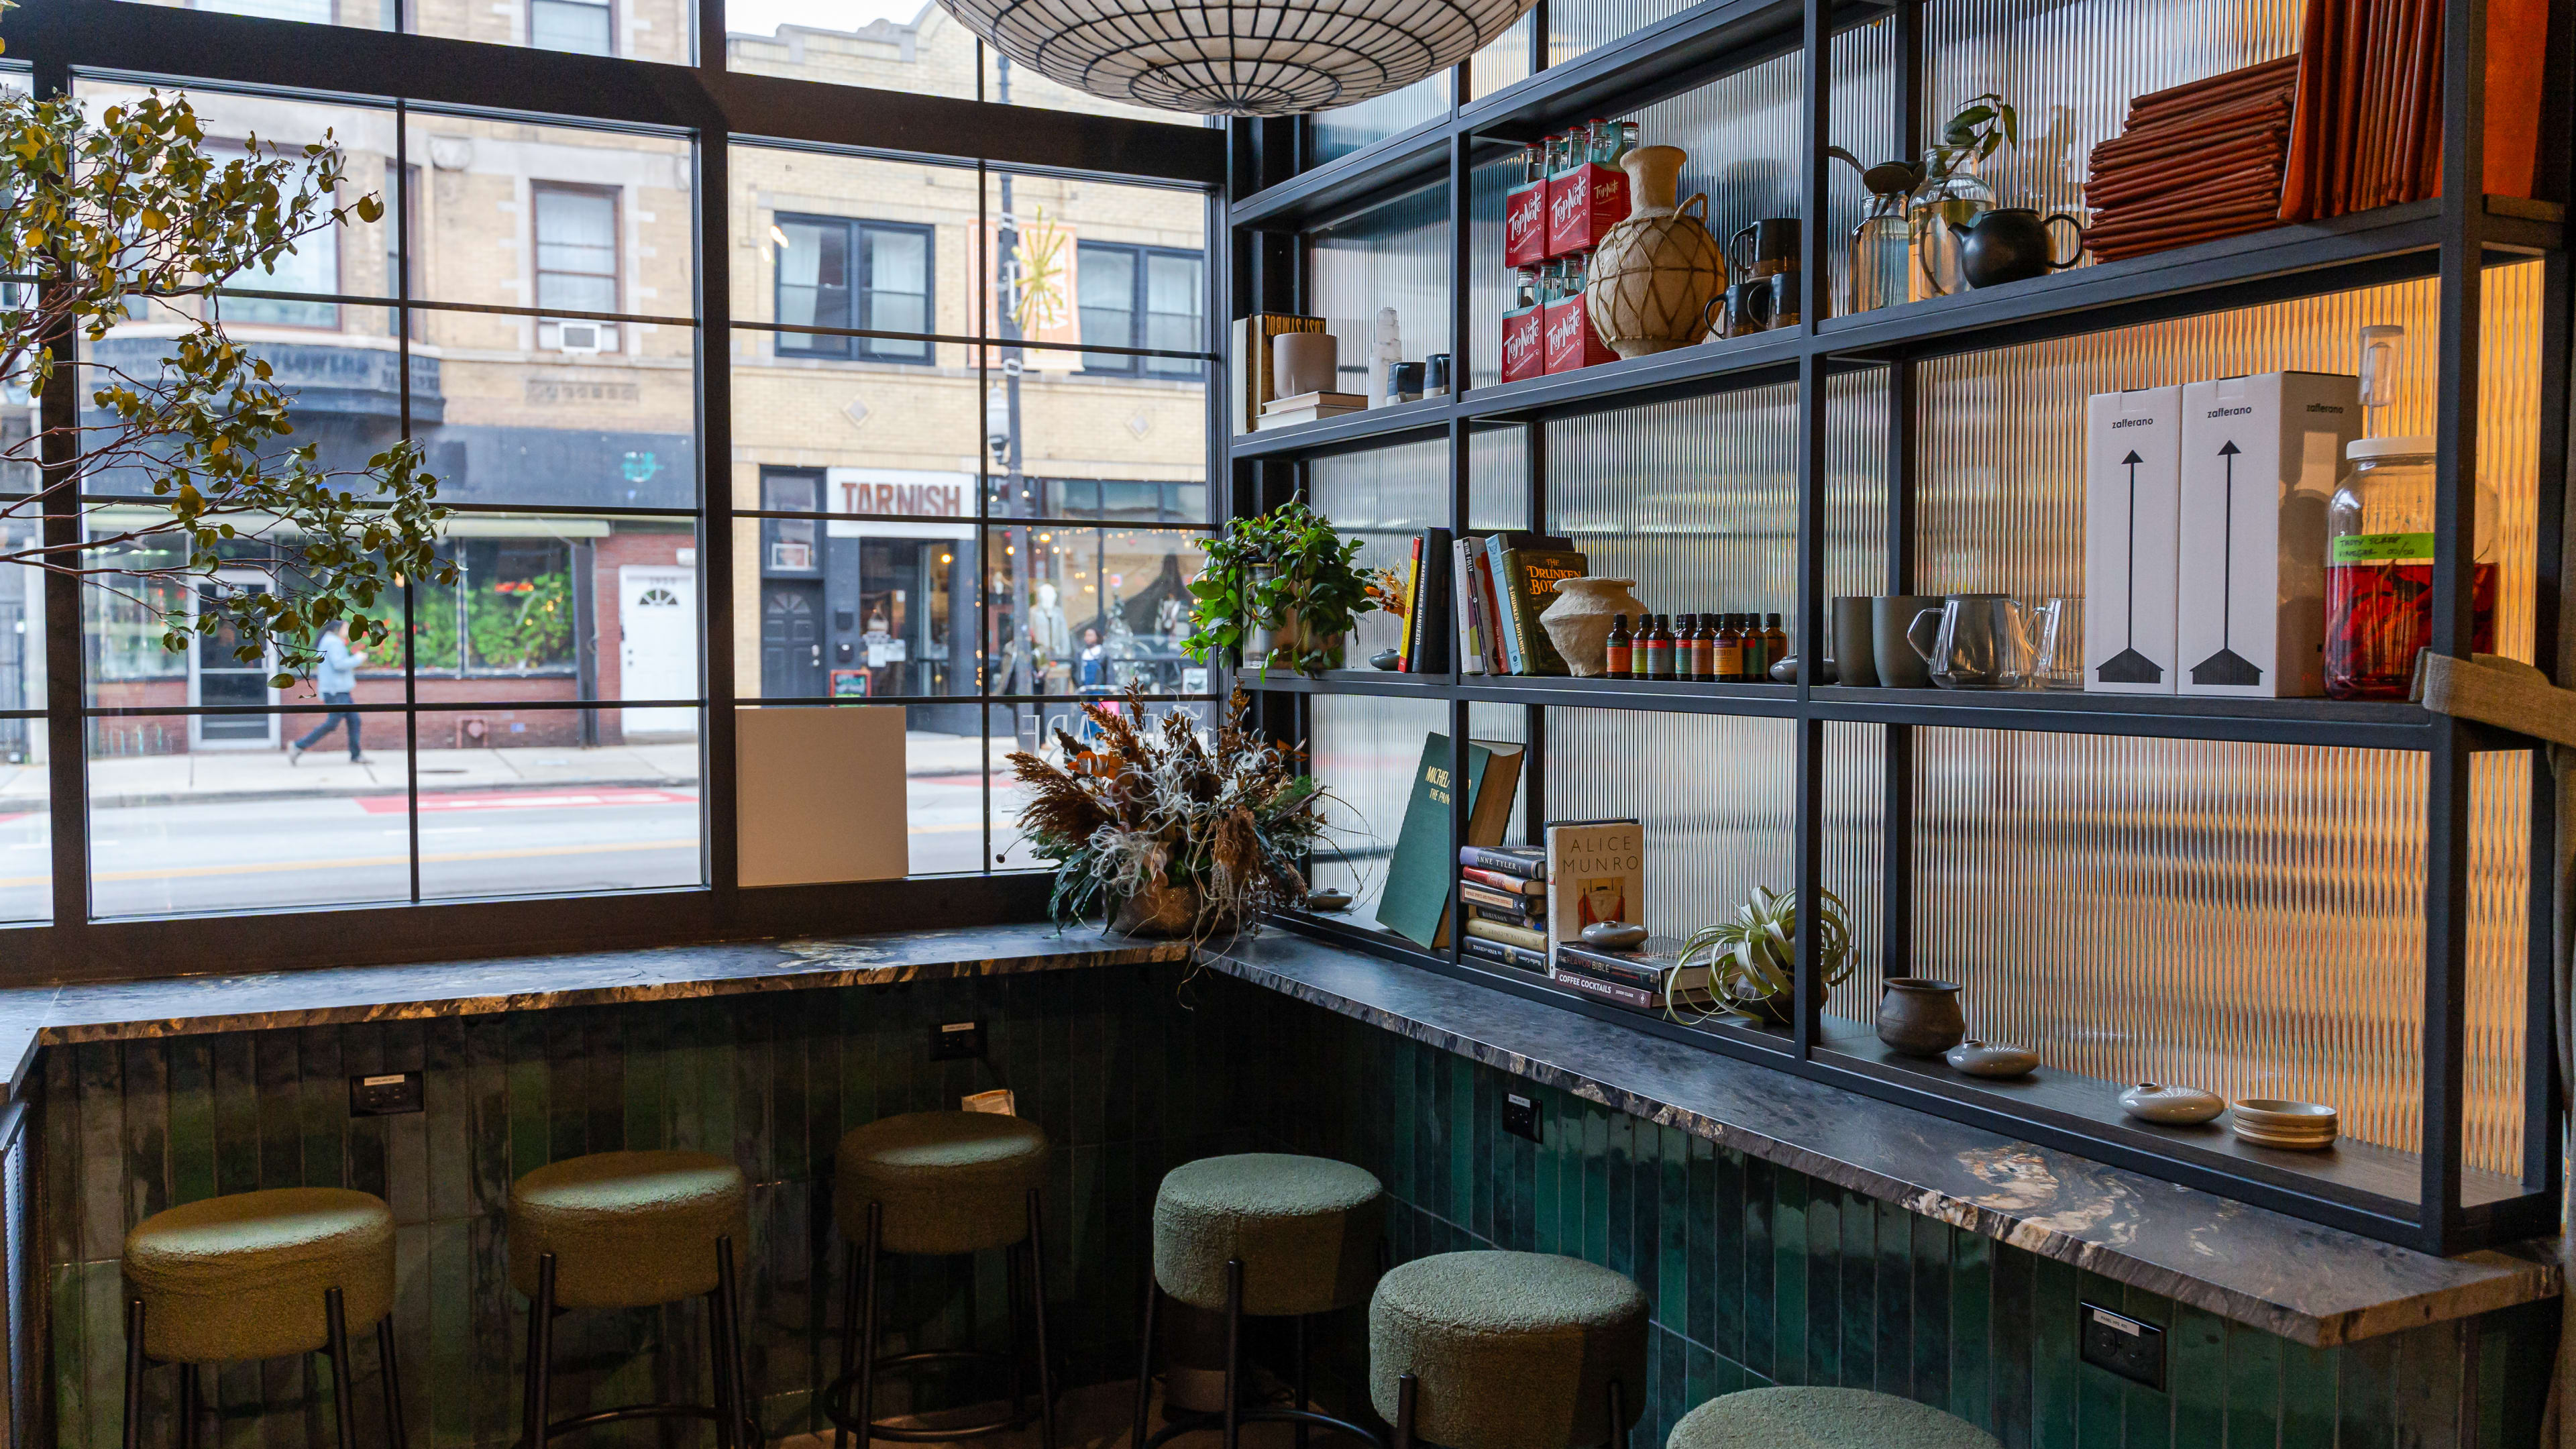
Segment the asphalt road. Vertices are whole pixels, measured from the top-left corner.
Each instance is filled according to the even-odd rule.
[[[409,817],[405,796],[395,793],[134,805],[101,808],[92,817],[93,913],[108,916],[245,911],[407,900],[410,892]],[[568,785],[424,793],[419,822],[422,896],[443,898],[582,892],[694,884],[701,879],[699,801],[693,784],[666,788]],[[908,828],[914,874],[976,870],[983,848],[981,780],[972,774],[911,780]],[[37,811],[0,818],[0,920],[44,919],[50,909],[50,815]]]

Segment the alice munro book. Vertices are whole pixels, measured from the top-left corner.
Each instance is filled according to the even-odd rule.
[[[1642,824],[1636,819],[1555,822],[1546,826],[1548,937],[1552,945],[1580,941],[1585,926],[1608,920],[1644,924]]]
[[[1436,949],[1447,946],[1452,888],[1458,882],[1458,845],[1490,846],[1502,843],[1519,782],[1524,749],[1519,743],[1470,741],[1467,753],[1467,819],[1464,840],[1453,845],[1450,834],[1453,781],[1450,740],[1444,733],[1428,735],[1416,769],[1404,820],[1391,857],[1377,911],[1380,924],[1416,943]]]

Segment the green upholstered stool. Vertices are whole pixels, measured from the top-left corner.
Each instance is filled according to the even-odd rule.
[[[512,1286],[530,1299],[520,1445],[536,1449],[557,1435],[618,1421],[651,1418],[702,1418],[714,1421],[719,1449],[739,1449],[760,1440],[742,1369],[739,1306],[734,1283],[735,1244],[748,1242],[746,1179],[730,1158],[687,1151],[620,1151],[584,1155],[534,1169],[512,1185],[507,1210],[508,1263]],[[560,1421],[549,1419],[553,1320],[563,1311],[658,1306],[694,1297],[704,1299],[709,1314],[713,1404],[645,1403],[598,1410]]]
[[[1039,1423],[1042,1449],[1055,1449],[1054,1379],[1047,1336],[1041,1191],[1048,1175],[1050,1143],[1040,1126],[1012,1115],[934,1110],[885,1118],[854,1129],[841,1139],[836,1163],[834,1214],[846,1246],[841,1373],[825,1394],[825,1410],[836,1426],[835,1449],[846,1449],[852,1435],[906,1442],[943,1442],[1004,1432]],[[1008,1353],[960,1349],[926,1349],[888,1357],[878,1354],[878,1271],[882,1254],[945,1256],[989,1250],[1004,1250],[1010,1342]],[[1010,1407],[1003,1416],[985,1423],[932,1429],[876,1421],[873,1394],[879,1375],[912,1367],[976,1361],[1005,1370]],[[1036,1403],[1031,1407],[1024,1389],[1023,1322],[1034,1326]]]
[[[1374,1439],[1365,1429],[1311,1411],[1307,1383],[1306,1319],[1365,1301],[1380,1268],[1385,1210],[1381,1183],[1365,1169],[1326,1158],[1257,1152],[1201,1159],[1170,1170],[1161,1183],[1153,1215],[1151,1265],[1146,1286],[1133,1445],[1148,1449],[1189,1430],[1221,1425],[1227,1449],[1234,1449],[1246,1421],[1295,1422],[1301,1449],[1314,1426]],[[1219,1415],[1176,1413],[1167,1398],[1165,1426],[1148,1438],[1147,1427],[1157,1306],[1161,1295],[1224,1315],[1226,1349]],[[1293,1317],[1293,1409],[1246,1408],[1239,1402],[1241,1322],[1246,1317]]]
[[[293,1188],[220,1196],[165,1210],[144,1220],[126,1236],[122,1269],[128,1292],[124,1443],[139,1445],[141,1375],[147,1358],[180,1365],[180,1443],[193,1449],[201,1426],[200,1366],[324,1351],[331,1361],[340,1444],[353,1444],[353,1399],[347,1325],[375,1325],[381,1358],[385,1420],[389,1444],[404,1443],[390,1313],[394,1295],[394,1219],[386,1203],[371,1194],[343,1189]]]
[[[1906,1399],[1859,1389],[1824,1387],[1776,1387],[1737,1392],[1703,1403],[1674,1426],[1666,1449],[1887,1449],[2001,1449],[1997,1440],[1976,1426],[1940,1410]]]
[[[1647,1360],[1647,1305],[1642,1291],[1625,1276],[1575,1258],[1532,1253],[1485,1251],[1436,1255],[1398,1266],[1381,1279],[1370,1307],[1370,1391],[1375,1409],[1396,1426],[1396,1449],[1424,1440],[1453,1449],[1581,1449],[1607,1443],[1625,1448],[1628,1430],[1642,1413]]]

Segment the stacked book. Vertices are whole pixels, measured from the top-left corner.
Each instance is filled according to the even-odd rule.
[[[1650,936],[1640,947],[1623,951],[1599,948],[1576,941],[1556,944],[1554,980],[1560,985],[1595,998],[1642,1011],[1661,1012],[1669,1005],[1705,1012],[1715,1006],[1706,965],[1681,966],[1679,958],[1684,943],[1670,936]]]
[[[1549,970],[1549,940],[1547,928],[1547,865],[1544,853],[1535,847],[1467,846],[1458,851],[1461,896],[1466,908],[1464,951],[1472,957],[1546,975]]]
[[[2093,217],[2086,244],[2098,259],[2108,261],[2267,228],[2279,224],[2284,172],[2290,161],[2293,114],[2300,88],[2301,59],[2295,55],[2133,99],[2122,135],[2093,149],[2085,195]]]
[[[1453,566],[1457,657],[1463,674],[1562,676],[1570,672],[1537,619],[1556,599],[1555,584],[1560,579],[1585,576],[1589,562],[1567,537],[1508,530],[1487,535],[1467,535],[1455,541]]]
[[[1366,400],[1360,395],[1318,391],[1298,394],[1269,401],[1262,406],[1256,430],[1264,430],[1339,416],[1366,409]]]

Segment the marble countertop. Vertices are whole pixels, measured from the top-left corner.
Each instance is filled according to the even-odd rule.
[[[2556,1239],[2451,1259],[2438,1258],[2035,1145],[1501,991],[1284,932],[1236,944],[1211,961],[1216,969],[1374,1025],[1912,1210],[2313,1346],[2328,1346],[2552,1296],[2561,1291]]]
[[[299,970],[251,975],[189,976],[122,982],[0,989],[0,1083],[13,1097],[42,1045],[335,1023],[483,1014],[567,1006],[886,983],[940,977],[1047,971],[1186,958],[1185,943],[1112,938],[1037,922],[823,939],[780,940],[454,962]]]

